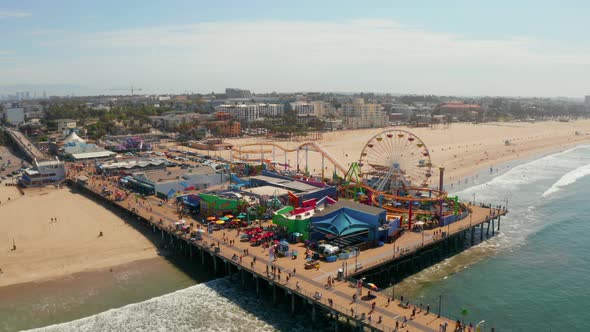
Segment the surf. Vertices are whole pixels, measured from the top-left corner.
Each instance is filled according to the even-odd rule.
[[[565,174],[548,189],[542,194],[542,197],[547,197],[562,190],[565,187],[575,183],[579,180],[586,176],[590,175],[590,164],[586,164],[575,169]]]

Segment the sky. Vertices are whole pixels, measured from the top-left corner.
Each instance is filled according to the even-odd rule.
[[[579,97],[590,93],[590,1],[505,0],[483,1],[474,0],[354,1],[343,0],[256,1],[193,1],[110,0],[92,1],[0,0],[0,92],[46,89],[51,94],[125,94],[132,86],[144,93],[197,93],[222,92],[227,87],[249,89],[255,92],[303,92],[308,91],[365,92],[480,96],[560,96]]]

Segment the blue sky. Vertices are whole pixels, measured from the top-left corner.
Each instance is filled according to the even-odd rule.
[[[221,91],[226,87],[248,88],[258,92],[277,91],[361,91],[474,95],[580,96],[590,92],[590,43],[588,23],[590,3],[582,1],[390,1],[110,1],[0,1],[0,86],[24,84],[53,85],[57,93],[112,93],[111,89],[134,85],[151,92],[198,92]]]

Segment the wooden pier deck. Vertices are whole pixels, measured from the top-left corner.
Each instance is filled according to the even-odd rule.
[[[240,242],[237,230],[219,230],[211,234],[203,233],[203,240],[191,241],[188,234],[175,231],[174,223],[179,220],[175,205],[170,203],[160,206],[161,200],[155,197],[141,199],[131,194],[123,201],[114,201],[114,196],[106,197],[100,194],[102,185],[117,190],[114,178],[105,180],[89,175],[90,180],[84,187],[95,194],[133,213],[149,222],[154,230],[161,230],[163,240],[165,235],[180,241],[191,256],[200,253],[202,261],[206,261],[204,255],[212,255],[215,271],[222,268],[230,274],[239,273],[243,284],[246,273],[250,273],[255,282],[257,291],[262,281],[272,287],[274,301],[278,288],[291,298],[291,310],[295,311],[295,296],[303,298],[307,305],[311,306],[312,320],[316,319],[316,308],[328,313],[336,319],[345,319],[353,325],[363,329],[385,331],[395,331],[396,320],[401,327],[405,316],[408,323],[399,331],[438,331],[440,323],[447,322],[450,331],[455,325],[454,321],[444,317],[437,317],[436,305],[432,305],[428,314],[424,311],[416,314],[415,318],[410,319],[413,309],[404,307],[396,298],[388,305],[388,296],[374,291],[371,300],[366,297],[368,290],[364,288],[361,297],[353,304],[352,297],[356,290],[350,281],[336,281],[338,269],[343,267],[343,261],[347,267],[346,276],[358,275],[363,272],[395,260],[446,238],[434,236],[435,230],[428,230],[423,233],[407,232],[394,243],[363,251],[356,259],[358,264],[362,266],[361,270],[356,270],[355,257],[345,261],[339,260],[333,263],[321,262],[319,269],[305,270],[303,256],[296,259],[286,258],[278,258],[272,263],[280,272],[274,276],[268,272],[269,262],[268,250],[252,246],[247,242]],[[506,210],[495,210],[471,205],[472,215],[462,220],[436,230],[450,232],[449,236],[460,233],[491,220],[506,214]],[[293,245],[301,253],[306,252],[303,244]],[[333,287],[327,287],[328,275],[334,280]],[[374,301],[377,305],[371,314],[371,306]],[[230,245],[228,239],[235,240],[235,245]],[[244,249],[248,249],[248,254],[244,255]]]

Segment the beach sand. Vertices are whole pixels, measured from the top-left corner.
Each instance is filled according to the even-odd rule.
[[[138,260],[157,257],[156,247],[141,232],[128,225],[121,217],[85,196],[71,192],[68,187],[59,189],[49,188],[25,190],[26,194],[22,197],[15,187],[8,187],[1,185],[0,190],[0,259],[0,286],[29,282],[37,282],[79,272],[106,268]],[[17,249],[12,251],[13,238]],[[50,218],[57,218],[57,222],[52,222]],[[100,230],[105,236],[98,237]],[[11,197],[11,201],[7,201],[7,197]]]

